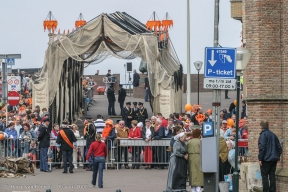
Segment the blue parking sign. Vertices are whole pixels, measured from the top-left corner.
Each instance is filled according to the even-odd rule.
[[[204,122],[202,125],[202,134],[203,138],[208,137],[214,137],[214,126],[213,122]]]

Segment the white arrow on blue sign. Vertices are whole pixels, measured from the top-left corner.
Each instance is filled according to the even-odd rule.
[[[210,47],[206,47],[205,50],[204,72],[204,77],[207,78],[224,78],[235,79],[236,77],[236,64],[237,60],[236,55],[236,48],[226,48]]]
[[[10,65],[15,65],[15,59],[13,58],[7,58],[7,64]]]

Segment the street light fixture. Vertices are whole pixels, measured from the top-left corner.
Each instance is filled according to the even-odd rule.
[[[237,49],[237,61],[236,65],[237,77],[237,95],[236,114],[236,136],[235,141],[236,139],[235,146],[235,170],[233,174],[233,192],[238,192],[239,190],[239,181],[238,162],[238,147],[239,127],[239,114],[240,90],[240,80],[241,72],[245,70],[247,65],[249,61],[251,56],[251,52],[245,48],[241,47],[240,47],[238,48]]]
[[[194,65],[196,69],[198,72],[198,106],[199,104],[199,73],[202,67],[203,63],[202,61],[197,61],[193,63],[195,64]]]

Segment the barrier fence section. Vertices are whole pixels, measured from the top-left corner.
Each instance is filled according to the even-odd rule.
[[[116,162],[117,169],[121,168],[122,164],[126,169],[129,164],[131,164],[133,170],[134,168],[138,169],[142,165],[152,168],[156,166],[161,169],[164,169],[164,166],[169,164],[169,158],[171,154],[170,143],[170,138],[158,140],[154,140],[146,142],[145,140],[141,139],[129,139],[126,138],[122,139],[114,139],[115,151],[115,157],[117,157]]]
[[[169,158],[171,154],[170,142],[171,138],[167,138],[159,140],[146,141],[141,139],[116,138],[118,139],[102,141],[106,143],[107,149],[106,167],[113,168],[121,169],[122,165],[126,168],[139,169],[140,166],[144,166],[147,168],[155,168],[162,169],[169,164]],[[32,139],[20,138],[16,139],[10,138],[6,138],[0,142],[0,157],[6,157],[10,156],[19,157],[25,157],[31,160],[36,165],[40,159],[40,149],[36,138]],[[77,139],[76,146],[73,150],[73,164],[75,168],[87,164],[85,161],[86,139]],[[52,139],[50,141],[50,146],[47,153],[48,157],[47,160],[51,170],[52,164],[56,167],[60,168],[63,162],[61,151],[59,153],[56,148],[56,140]],[[248,139],[239,139],[239,147],[244,149],[248,147]]]

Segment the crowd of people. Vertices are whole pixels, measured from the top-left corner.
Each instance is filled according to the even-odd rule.
[[[92,185],[95,186],[98,172],[98,187],[103,188],[103,170],[106,162],[109,169],[121,168],[130,169],[140,169],[143,165],[145,170],[150,170],[154,168],[161,170],[167,165],[169,171],[166,191],[186,190],[187,171],[192,192],[199,192],[204,181],[203,174],[200,169],[200,145],[202,123],[212,121],[212,110],[208,109],[205,113],[200,105],[194,105],[183,113],[174,113],[165,118],[161,113],[149,118],[147,110],[142,102],[133,102],[133,107],[130,102],[126,102],[126,106],[121,109],[122,119],[115,124],[111,119],[105,119],[99,114],[94,120],[89,116],[85,116],[83,133],[79,132],[77,125],[64,120],[61,125],[56,124],[50,125],[49,113],[46,108],[40,109],[39,105],[32,109],[32,91],[29,87],[30,77],[23,74],[22,81],[23,91],[19,105],[7,108],[2,105],[2,118],[0,124],[0,130],[6,139],[2,141],[1,145],[4,149],[5,156],[13,156],[30,158],[36,168],[39,164],[40,171],[50,172],[49,161],[56,168],[63,168],[63,173],[74,173],[73,169],[81,166],[88,171],[93,171]],[[220,119],[219,174],[219,180],[224,182],[224,175],[232,173],[235,166],[233,157],[235,153],[236,123],[239,123],[239,139],[248,139],[248,132],[246,110],[246,101],[242,100],[242,108],[238,109],[236,101],[232,102],[229,108],[221,110]],[[120,140],[142,140],[146,144],[140,145],[122,146]],[[239,148],[239,156],[247,156],[249,147]],[[240,110],[241,117],[239,122],[236,122],[236,111]],[[158,142],[165,139],[169,141],[169,147]],[[276,159],[282,151],[277,143],[278,152],[272,160]],[[77,140],[82,140],[86,143],[78,146]],[[260,125],[264,129],[268,128],[268,123]],[[93,80],[86,78],[87,82],[93,84]],[[8,113],[8,124],[6,124],[6,113]],[[268,163],[263,160],[260,165]],[[51,140],[55,140],[55,144],[51,144]],[[116,112],[112,110],[111,115]]]

